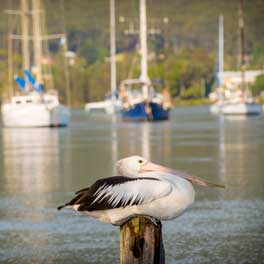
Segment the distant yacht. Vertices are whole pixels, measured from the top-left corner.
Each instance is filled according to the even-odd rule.
[[[223,81],[225,73],[227,73],[223,71],[224,42],[223,41],[223,18],[224,17],[220,16],[219,21],[219,42],[218,75],[218,82],[219,86],[216,91],[216,92],[211,94],[212,100],[216,102],[210,108],[211,112],[215,114],[234,115],[257,115],[261,114],[262,110],[262,106],[255,102],[250,92],[246,87],[246,75],[247,73],[245,69],[244,42],[244,31],[243,8],[243,0],[240,1],[239,18],[240,45],[241,71],[240,76],[237,77],[238,81],[227,84]]]
[[[1,108],[3,125],[7,127],[48,127],[67,126],[70,119],[70,112],[68,108],[60,104],[58,94],[56,90],[52,89],[46,92],[43,91],[43,87],[42,80],[43,80],[42,65],[43,58],[42,53],[42,42],[45,38],[52,39],[65,37],[63,34],[42,36],[41,32],[43,24],[44,24],[40,17],[43,15],[43,10],[41,10],[41,0],[32,0],[32,10],[28,9],[29,4],[27,0],[21,0],[21,9],[19,13],[21,17],[21,21],[22,35],[14,35],[11,31],[9,34],[9,39],[10,39],[8,47],[10,56],[12,56],[12,39],[22,39],[22,52],[24,71],[24,78],[15,75],[15,80],[20,88],[20,91],[14,92],[12,79],[9,80],[9,98],[8,102],[4,102]],[[29,40],[33,40],[33,50],[34,64],[32,67],[36,74],[36,79],[30,71],[30,59]],[[29,35],[29,22],[30,17],[28,14],[32,15],[33,36]],[[13,76],[12,58],[9,58],[9,76]],[[52,82],[51,70],[49,68],[48,81]]]
[[[120,99],[122,103],[121,108],[121,113],[123,120],[132,121],[155,121],[168,120],[171,106],[170,97],[168,91],[164,89],[163,94],[155,92],[152,84],[148,76],[147,57],[147,28],[146,5],[146,0],[140,0],[140,38],[141,60],[141,75],[139,79],[125,80],[121,83],[119,93]]]
[[[261,105],[255,102],[251,95],[248,95],[244,93],[239,90],[234,91],[226,89],[225,88],[224,95],[224,96],[219,99],[212,105],[211,106],[211,112],[216,114],[233,115],[257,115],[261,114],[262,110],[262,109]]]
[[[117,113],[119,113],[121,109],[121,103],[119,99],[118,94],[115,93],[114,95],[106,96],[105,100],[103,101],[94,102],[88,103],[85,104],[85,111],[89,113],[91,112],[102,111],[109,115]]]

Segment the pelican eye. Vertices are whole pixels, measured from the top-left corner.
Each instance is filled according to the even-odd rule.
[[[141,164],[145,161],[142,160],[137,161]]]

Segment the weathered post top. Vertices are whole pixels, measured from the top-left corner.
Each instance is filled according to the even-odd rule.
[[[162,239],[162,226],[160,221],[157,222],[157,225],[155,225],[148,219],[142,216],[138,216],[128,221],[120,227],[120,264],[137,264],[141,263],[148,264],[161,264],[165,263],[165,254]]]

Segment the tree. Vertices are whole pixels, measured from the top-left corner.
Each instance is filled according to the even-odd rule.
[[[103,59],[108,56],[109,53],[107,49],[103,48],[100,48],[91,41],[91,39],[87,39],[84,44],[81,48],[80,51],[80,55],[85,58],[87,63],[89,64],[93,64],[97,62],[99,60]]]
[[[169,59],[165,61],[165,65],[164,66],[166,79],[171,90],[173,96],[180,96],[184,98],[188,97],[189,98],[195,97],[196,98],[203,95],[202,91],[206,87],[201,87],[205,85],[212,85],[214,80],[213,76],[214,70],[214,61],[208,54],[205,50],[197,49],[185,49],[180,51],[174,55],[171,55]],[[192,89],[191,90],[187,92],[188,89]],[[193,96],[191,95],[193,92]]]
[[[254,96],[260,95],[262,91],[263,92],[264,90],[264,74],[262,75],[257,76],[255,83],[250,86],[252,87],[250,87],[252,92]]]

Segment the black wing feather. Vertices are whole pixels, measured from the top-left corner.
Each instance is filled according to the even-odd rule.
[[[87,191],[91,188],[89,187],[82,189],[75,192],[75,196],[76,195],[83,192]]]
[[[94,184],[87,188],[79,190],[75,193],[76,195],[72,200],[63,206],[58,207],[58,211],[64,207],[68,206],[79,205],[78,211],[87,211],[104,210],[116,208],[125,207],[126,205],[131,203],[131,200],[127,201],[125,205],[122,201],[121,201],[113,206],[107,197],[97,200],[96,201],[97,196],[97,192],[99,188],[106,187],[123,184],[131,181],[142,180],[159,180],[155,178],[131,178],[123,176],[114,176],[97,180]],[[135,199],[131,205],[137,205],[141,202],[139,197]]]

